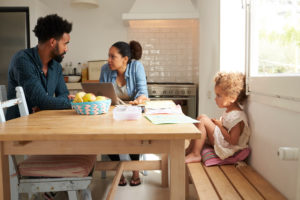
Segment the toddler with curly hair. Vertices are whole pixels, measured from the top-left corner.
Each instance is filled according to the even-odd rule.
[[[245,87],[245,76],[241,73],[225,73],[219,72],[215,77],[215,92],[216,96],[215,100],[218,107],[226,109],[219,120],[215,119],[211,119],[205,115],[201,115],[196,119],[200,121],[197,125],[198,128],[201,132],[201,139],[192,140],[186,150],[185,163],[200,162],[201,160],[201,150],[202,150],[206,140],[209,144],[213,146],[216,153],[222,160],[231,156],[236,152],[242,149],[247,148],[250,135],[250,131],[247,120],[247,116],[240,106],[246,98]]]

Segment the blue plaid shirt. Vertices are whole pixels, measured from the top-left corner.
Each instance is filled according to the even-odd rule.
[[[16,53],[13,57],[10,64],[8,72],[8,85],[7,98],[10,99],[16,98],[16,93],[15,88],[18,86],[22,86],[24,90],[25,95],[29,111],[29,113],[32,113],[32,108],[37,107],[42,110],[53,109],[67,109],[71,108],[70,100],[68,98],[69,93],[63,78],[61,64],[52,59],[48,64],[47,76],[45,76],[42,70],[42,63],[38,53],[38,47],[28,49],[22,50]],[[19,111],[17,105],[12,107],[8,108],[6,116],[7,120],[15,118],[20,116]]]

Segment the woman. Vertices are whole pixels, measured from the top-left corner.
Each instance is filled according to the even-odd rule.
[[[146,77],[144,69],[142,63],[138,61],[142,55],[142,48],[139,43],[135,41],[131,41],[129,44],[125,42],[117,42],[110,47],[109,51],[108,64],[103,65],[101,69],[100,82],[112,82],[117,95],[121,100],[129,101],[130,104],[138,104],[142,103],[146,100],[148,100],[148,95]],[[139,171],[133,171],[133,174],[130,183],[131,186],[136,186],[141,184],[139,176]],[[119,186],[125,186],[127,183],[123,174],[120,180]],[[110,159],[114,161],[120,160],[119,155],[109,155]],[[139,154],[130,154],[131,160],[139,160]]]

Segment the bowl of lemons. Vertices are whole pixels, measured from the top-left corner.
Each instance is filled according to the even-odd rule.
[[[105,113],[107,113],[110,107],[111,103],[111,99],[104,96],[96,96],[92,93],[78,92],[75,96],[75,97],[72,103],[71,101],[72,109],[74,109],[78,114],[85,115],[97,115]]]

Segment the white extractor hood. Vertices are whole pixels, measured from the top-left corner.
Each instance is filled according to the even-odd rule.
[[[148,20],[175,19],[198,19],[199,15],[197,10],[195,8],[190,0],[136,0],[131,9],[129,13],[125,13],[122,15],[122,19],[125,20]]]

